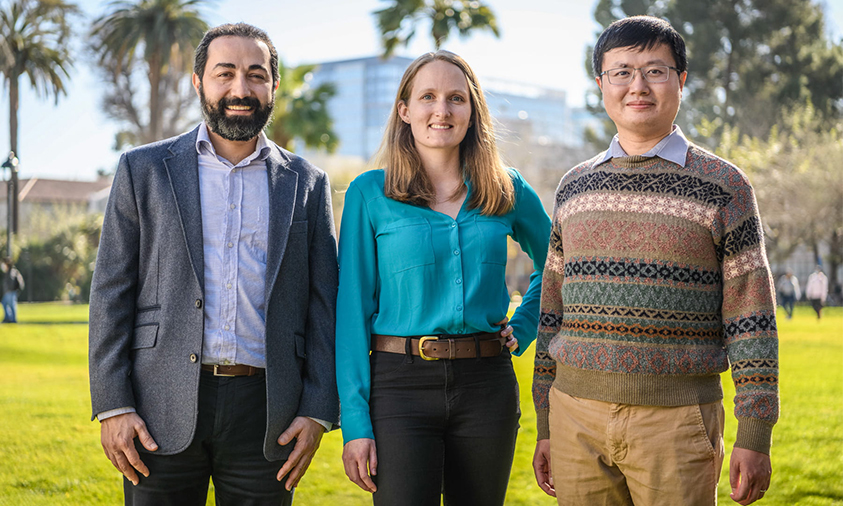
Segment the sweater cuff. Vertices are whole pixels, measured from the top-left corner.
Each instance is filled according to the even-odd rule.
[[[536,409],[537,423],[537,440],[542,440],[550,438],[549,429],[549,409]]]
[[[735,447],[751,450],[769,455],[770,453],[773,425],[768,422],[751,418],[738,418],[738,427]]]

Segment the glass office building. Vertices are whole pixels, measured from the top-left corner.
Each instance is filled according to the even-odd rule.
[[[337,93],[327,104],[334,123],[334,130],[339,138],[338,155],[358,157],[366,161],[376,152],[381,142],[384,126],[391,110],[398,86],[405,70],[413,60],[397,56],[386,60],[376,57],[320,63],[311,75],[309,83],[314,86],[327,82],[333,83]],[[504,141],[533,145],[582,146],[582,129],[571,119],[582,116],[567,106],[565,91],[496,79],[487,79],[480,77],[490,110],[497,123],[499,137]]]

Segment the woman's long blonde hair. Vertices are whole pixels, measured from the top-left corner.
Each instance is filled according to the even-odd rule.
[[[385,168],[385,181],[384,190],[387,197],[403,202],[429,207],[436,203],[435,190],[428,177],[415,146],[411,126],[403,121],[398,112],[399,103],[408,103],[415,77],[421,67],[433,61],[438,60],[453,64],[463,72],[468,84],[472,113],[470,126],[460,146],[460,163],[464,178],[470,182],[472,194],[467,207],[479,209],[484,215],[501,215],[511,211],[515,198],[512,179],[503,166],[497,150],[493,125],[485,99],[474,72],[461,57],[448,51],[442,50],[421,55],[408,67],[402,78],[393,108],[388,120],[382,143],[374,159],[375,166]]]

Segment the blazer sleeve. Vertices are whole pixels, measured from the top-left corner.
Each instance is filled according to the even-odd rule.
[[[92,419],[99,413],[118,408],[136,406],[129,375],[131,366],[129,356],[134,327],[137,282],[139,273],[139,251],[140,231],[138,211],[128,157],[125,153],[120,160],[108,199],[92,283],[89,312],[89,374],[92,405]]]
[[[322,172],[321,179],[315,186],[319,191],[313,235],[309,245],[308,264],[310,284],[306,330],[306,354],[305,369],[303,377],[303,389],[300,401],[298,415],[316,418],[334,423],[339,420],[339,406],[335,373],[335,337],[336,303],[338,280],[337,247],[328,176]]]

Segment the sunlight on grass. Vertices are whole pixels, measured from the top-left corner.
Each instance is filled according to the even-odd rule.
[[[0,435],[0,505],[19,506],[101,504],[122,504],[121,477],[101,452],[98,422],[90,422],[87,371],[87,326],[71,322],[87,321],[87,306],[58,304],[21,304],[18,325],[0,325]],[[818,322],[809,307],[799,307],[793,320],[779,320],[782,397],[782,416],[774,432],[772,487],[760,505],[790,506],[795,505],[815,506],[843,504],[843,316],[843,308],[827,308],[824,319]],[[371,505],[371,497],[344,478],[341,460],[341,434],[337,430],[325,436],[321,447],[296,493],[296,505]],[[530,395],[533,349],[513,361],[520,384],[522,411],[521,426],[506,505],[552,505],[556,502],[542,493],[534,483],[531,464],[535,440],[535,416]],[[726,438],[728,450],[734,440],[735,426],[731,403],[734,390],[728,377],[724,376],[727,410]],[[720,483],[720,504],[729,504],[728,459]]]

